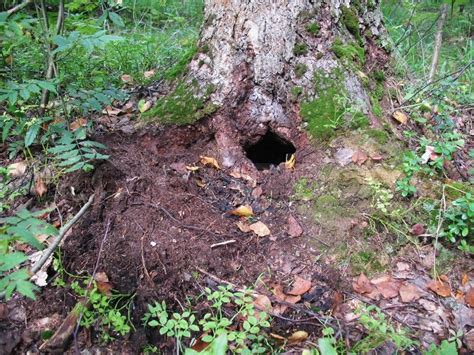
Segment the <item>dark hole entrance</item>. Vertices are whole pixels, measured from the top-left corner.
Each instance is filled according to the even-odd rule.
[[[293,144],[285,139],[270,131],[266,131],[268,132],[256,143],[247,147],[246,152],[247,157],[252,161],[258,170],[262,170],[269,169],[271,165],[277,165],[287,160],[296,150]]]

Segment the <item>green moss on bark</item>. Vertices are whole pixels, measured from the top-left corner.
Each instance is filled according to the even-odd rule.
[[[340,59],[346,63],[353,63],[355,62],[362,65],[365,63],[365,50],[355,42],[347,43],[343,43],[340,38],[336,38],[333,43],[331,48],[334,54]]]
[[[349,7],[343,6],[342,9],[342,20],[344,24],[350,33],[359,41],[361,40],[359,25],[359,21],[357,13],[355,10]]]
[[[298,63],[295,67],[295,76],[298,78],[300,78],[307,72],[308,68],[306,64]]]

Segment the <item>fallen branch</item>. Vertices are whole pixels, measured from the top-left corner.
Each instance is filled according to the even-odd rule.
[[[54,252],[55,250],[61,242],[64,237],[69,230],[83,215],[90,206],[94,199],[94,195],[91,195],[87,202],[71,220],[64,226],[60,230],[59,234],[51,245],[44,251],[43,255],[39,261],[31,268],[30,272],[32,276],[38,272],[44,264]]]
[[[232,239],[233,240],[229,240],[222,242],[213,244],[209,247],[212,249],[220,246],[224,246],[230,244],[232,244],[236,242],[236,240]]]
[[[34,1],[30,0],[27,0],[22,3],[21,3],[6,11],[7,15],[8,16],[9,16],[19,11]]]
[[[448,8],[447,4],[442,4],[440,10],[440,15],[438,23],[437,30],[435,37],[435,44],[433,52],[433,56],[430,70],[428,80],[429,83],[434,79],[437,69],[442,42],[442,33],[445,21],[447,14]]]

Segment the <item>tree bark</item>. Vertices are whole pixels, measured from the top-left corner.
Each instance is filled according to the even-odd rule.
[[[440,10],[440,16],[438,22],[437,29],[435,37],[435,43],[433,51],[433,56],[429,74],[428,78],[428,82],[432,82],[434,79],[436,74],[442,43],[442,34],[445,20],[447,16],[448,8],[448,4],[442,4]]]
[[[361,111],[370,115],[371,107],[369,96],[361,81],[361,75],[349,65],[343,65],[330,48],[338,37],[345,43],[359,43],[366,50],[365,72],[373,70],[379,59],[387,56],[375,43],[384,33],[379,5],[381,0],[359,0],[351,2],[342,0],[205,0],[205,20],[201,33],[198,53],[190,64],[187,76],[188,82],[197,83],[202,91],[212,88],[209,100],[219,108],[210,118],[213,127],[222,165],[228,167],[245,162],[244,148],[253,143],[270,130],[289,140],[297,147],[304,139],[299,108],[301,100],[295,100],[292,88],[299,87],[304,94],[304,99],[309,100],[321,94],[313,83],[316,70],[330,73],[338,69],[344,72],[342,83],[346,89],[351,102],[357,102]],[[349,23],[349,14],[355,14],[355,22]],[[304,73],[298,72],[297,68],[305,68]]]

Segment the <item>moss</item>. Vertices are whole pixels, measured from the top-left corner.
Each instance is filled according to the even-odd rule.
[[[295,67],[295,75],[297,78],[301,78],[307,71],[308,69],[307,65],[302,63],[297,63]]]
[[[293,86],[295,87],[292,87],[290,91],[291,91],[292,98],[293,100],[297,100],[302,94],[303,92],[303,88],[298,86]]]
[[[357,13],[353,9],[349,7],[343,6],[342,9],[342,20],[344,24],[350,33],[359,41],[361,40],[360,32],[359,27],[359,22]]]
[[[469,193],[474,194],[474,186],[468,182],[452,181],[448,181],[445,189],[446,197],[450,200],[454,200],[464,196],[466,194],[464,193]]]
[[[329,139],[335,134],[335,130],[341,127],[343,123],[343,116],[345,112],[345,108],[339,99],[344,96],[346,93],[342,83],[342,72],[336,70],[333,77],[329,78],[317,71],[314,75],[314,81],[316,90],[318,93],[318,97],[312,100],[306,101],[301,104],[300,109],[301,116],[308,125],[308,131],[313,137],[321,139]]]
[[[352,255],[350,261],[352,268],[353,274],[357,275],[363,272],[364,273],[369,276],[377,273],[382,272],[386,269],[387,264],[386,260],[383,260],[382,259],[382,255],[385,256],[385,259],[388,259],[388,257],[381,253],[371,250],[367,249],[359,252]]]
[[[370,122],[367,116],[361,112],[355,112],[352,117],[350,121],[350,128],[354,129],[363,128],[367,127],[370,123]]]
[[[385,74],[382,70],[376,69],[372,74],[374,79],[378,82],[381,83],[385,81]]]
[[[367,3],[367,9],[370,11],[374,11],[376,9],[376,5],[375,0],[368,0]]]
[[[316,183],[314,182],[310,182],[307,178],[303,177],[296,181],[293,187],[293,189],[294,193],[292,197],[296,200],[309,201],[315,198],[315,194],[314,190],[316,189]]]
[[[352,62],[356,61],[361,64],[365,64],[365,53],[364,49],[355,42],[349,43],[344,44],[340,38],[336,38],[331,47],[331,49],[338,58],[342,60],[347,60],[348,62]]]
[[[378,82],[372,92],[373,97],[380,101],[383,98],[385,90],[383,84],[379,82]]]
[[[164,77],[168,80],[173,80],[180,76],[181,76],[186,72],[188,64],[189,64],[193,57],[197,52],[197,48],[196,46],[192,46],[175,65],[165,72]]]
[[[371,138],[372,138],[378,143],[382,145],[384,145],[388,142],[389,138],[389,136],[387,132],[383,130],[373,129],[371,129],[367,131],[368,136]]]
[[[306,44],[301,42],[297,43],[296,43],[294,48],[293,51],[296,56],[299,56],[304,55],[308,53],[308,48]]]
[[[372,96],[371,95],[370,99],[372,107],[372,111],[375,116],[379,118],[382,118],[383,114],[382,108],[380,104],[378,99]]]
[[[319,24],[316,22],[311,22],[305,26],[305,29],[314,36],[317,36],[319,32],[320,28]]]
[[[201,97],[197,96],[193,92],[197,85],[195,84],[187,85],[184,83],[180,83],[173,92],[166,96],[159,99],[151,110],[143,114],[143,118],[147,121],[157,121],[161,123],[182,125],[191,124],[206,116],[210,115],[216,111],[218,106],[211,103],[205,103],[208,97],[214,90],[213,86],[208,86],[205,91],[205,95]]]

